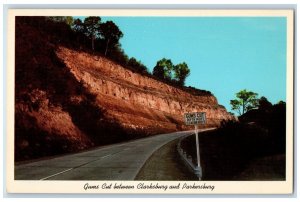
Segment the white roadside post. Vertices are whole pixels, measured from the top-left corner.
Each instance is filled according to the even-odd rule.
[[[197,158],[197,170],[195,171],[199,179],[200,181],[202,177],[202,169],[200,163],[200,152],[199,145],[198,130],[198,126],[199,125],[195,124],[195,130],[196,142]]]
[[[200,150],[199,146],[198,129],[198,125],[201,124],[206,124],[206,116],[205,112],[196,112],[192,113],[188,113],[184,114],[185,120],[186,125],[194,125],[195,127],[196,146],[197,154],[197,165],[194,171],[198,177],[200,181],[202,177],[202,170],[200,162]]]

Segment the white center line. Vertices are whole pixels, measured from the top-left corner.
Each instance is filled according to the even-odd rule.
[[[107,154],[109,155],[102,156],[101,158],[105,158],[109,156],[111,156],[111,154]]]
[[[55,176],[69,171],[73,169],[74,168],[70,168],[66,170],[60,172],[46,177],[39,180],[45,180]]]
[[[55,174],[45,177],[39,180],[45,180],[58,175],[69,171],[75,168],[70,168],[68,169]],[[105,158],[109,156],[111,156],[111,154],[107,154],[109,155],[102,156],[101,158]]]

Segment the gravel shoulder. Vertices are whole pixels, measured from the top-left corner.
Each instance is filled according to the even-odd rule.
[[[189,171],[182,162],[176,148],[179,138],[166,144],[156,151],[152,155],[146,162],[141,169],[135,179],[136,180],[148,180],[169,181],[179,181],[198,180],[196,176]]]

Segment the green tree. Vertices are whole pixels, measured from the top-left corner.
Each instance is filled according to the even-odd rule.
[[[121,46],[122,45],[118,44],[114,46],[113,49],[110,50],[110,53],[109,58],[117,62],[123,66],[124,66],[124,67],[128,65],[128,62],[129,58],[121,47]]]
[[[52,16],[50,17],[49,18],[49,19],[55,22],[65,22],[66,18],[65,16]]]
[[[73,23],[73,30],[76,32],[81,33],[85,33],[86,31],[86,29],[85,24],[80,20],[82,19],[77,18],[79,19],[75,19]]]
[[[173,64],[171,60],[169,59],[164,58],[160,60],[159,60],[156,65],[153,69],[153,75],[157,77],[158,78],[167,80],[171,80],[172,78]]]
[[[190,73],[190,68],[189,70],[188,65],[184,62],[176,65],[175,65],[173,69],[174,69],[175,76],[175,80],[181,85],[184,86],[185,82],[185,81],[187,77]]]
[[[285,102],[281,100],[282,101],[280,101],[275,105],[284,105],[285,107],[286,103],[287,102]]]
[[[74,22],[74,18],[71,16],[66,16],[66,18],[65,20],[66,24],[69,24],[67,25],[72,26]]]
[[[138,61],[133,57],[132,56],[129,60],[127,65],[130,67],[131,67],[139,72],[147,72],[147,68],[143,63],[142,65],[141,61]]]
[[[72,29],[76,32],[76,40],[79,45],[80,43],[80,47],[82,47],[82,45],[86,46],[86,34],[87,32],[85,24],[81,21],[81,19],[77,18],[79,19],[75,19],[73,23]]]
[[[101,18],[97,16],[92,16],[85,18],[84,23],[84,24],[86,28],[86,35],[91,39],[92,43],[92,50],[94,51],[95,48],[94,45],[95,40],[99,33],[99,29],[101,21]]]
[[[72,27],[73,23],[74,20],[72,16],[52,16],[48,18],[55,22],[63,22],[69,25],[70,27],[71,25]]]
[[[267,98],[263,96],[258,100],[258,108],[261,110],[267,111],[271,110],[272,106],[273,106],[271,102],[269,102]]]
[[[105,42],[105,51],[104,53],[106,56],[109,49],[109,48],[113,47],[117,44],[119,43],[119,39],[124,36],[123,35],[123,34],[119,28],[115,23],[111,21],[107,21],[107,22],[101,24],[99,28],[99,31],[102,37],[104,38]]]
[[[248,91],[245,89],[237,93],[236,94],[237,99],[231,100],[230,101],[230,105],[231,103],[232,110],[237,111],[239,115],[242,115],[248,111],[257,107],[258,105],[258,97],[257,99],[258,94],[251,91]]]

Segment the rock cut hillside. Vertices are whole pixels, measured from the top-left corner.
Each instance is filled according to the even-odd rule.
[[[149,77],[133,72],[102,56],[98,56],[60,44],[60,39],[49,34],[47,30],[38,29],[41,24],[33,27],[34,19],[27,23],[16,17],[15,87],[15,160],[17,161],[77,151],[100,145],[113,143],[156,134],[187,129],[183,122],[183,114],[187,112],[202,111],[206,112],[208,122],[207,127],[218,125],[221,120],[232,119],[231,115],[227,113],[224,107],[218,105],[216,98],[209,93],[198,95],[185,91]]]
[[[193,112],[197,111],[206,112],[208,122],[207,126],[215,126],[219,124],[221,120],[226,120],[232,118],[223,107],[219,106],[215,97],[211,95],[194,96],[190,93],[156,80],[131,71],[101,56],[95,56],[87,53],[75,51],[64,47],[58,47],[60,48],[56,51],[57,55],[65,64],[78,81],[82,83],[90,92],[96,95],[97,104],[103,107],[109,114],[117,119],[122,126],[129,129],[140,130],[144,133],[153,134],[159,132],[175,131],[184,128],[183,118],[183,114],[187,112]]]

